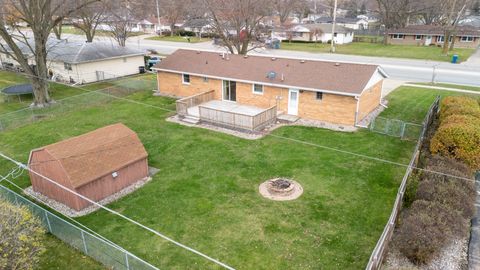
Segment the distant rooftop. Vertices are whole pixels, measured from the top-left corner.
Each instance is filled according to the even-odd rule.
[[[116,44],[107,42],[94,42],[90,43],[78,41],[62,40],[57,40],[52,38],[47,41],[47,59],[51,61],[59,61],[73,64],[96,61],[105,59],[125,57],[125,56],[144,55],[142,51],[120,46]],[[24,54],[31,55],[32,53],[30,49],[26,44],[18,43],[18,45]],[[29,39],[29,43],[32,48],[34,48],[34,41]]]

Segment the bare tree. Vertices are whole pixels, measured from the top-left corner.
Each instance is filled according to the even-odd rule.
[[[87,42],[92,42],[95,36],[97,28],[104,20],[105,18],[106,4],[102,2],[103,3],[96,3],[78,10],[74,15],[75,19],[73,26],[81,31],[85,34]]]
[[[204,0],[209,12],[209,16],[213,22],[215,32],[220,38],[227,49],[233,54],[248,54],[246,53],[257,46],[253,43],[258,40],[257,36],[259,23],[266,15],[270,13],[271,2],[268,0]]]
[[[284,25],[286,21],[293,11],[300,9],[306,4],[305,1],[301,0],[274,0],[273,3],[275,11],[278,13],[281,25]]]
[[[0,9],[4,12],[8,12],[7,16],[0,16],[0,37],[4,40],[0,45],[0,52],[8,55],[18,62],[29,76],[33,87],[34,99],[32,106],[41,107],[48,105],[52,101],[48,91],[47,43],[49,35],[53,28],[59,24],[65,17],[70,15],[78,9],[98,0],[84,0],[80,1],[68,0],[1,0],[0,5]],[[5,17],[13,17],[13,21],[24,22],[30,26],[32,35],[13,24],[14,32],[7,29]],[[33,55],[35,65],[30,65],[28,57],[20,47],[21,43],[29,49],[28,54]]]
[[[170,26],[170,34],[172,37],[175,33],[175,26],[187,13],[188,6],[191,2],[187,0],[162,0],[161,3],[163,15],[166,19],[168,22]]]
[[[57,39],[59,40],[61,39],[63,24],[63,18],[57,25],[53,27],[53,31]]]
[[[132,7],[128,0],[114,0],[107,3],[107,8],[110,14],[109,18],[105,18],[105,23],[110,27],[109,31],[114,40],[116,40],[120,46],[125,47],[126,41],[132,34],[131,24],[135,21],[134,20]]]

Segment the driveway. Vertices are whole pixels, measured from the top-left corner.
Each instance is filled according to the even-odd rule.
[[[471,66],[476,67],[480,66],[480,48],[477,48],[476,52],[466,61],[462,63],[461,64],[461,65],[466,66]]]

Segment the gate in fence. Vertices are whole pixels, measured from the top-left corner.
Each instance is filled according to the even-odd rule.
[[[106,239],[85,230],[48,211],[22,196],[6,187],[0,185],[0,197],[10,202],[18,205],[25,206],[36,216],[40,219],[43,225],[46,230],[74,248],[98,261],[111,269],[120,270],[158,270],[158,268],[146,262],[128,251]]]
[[[374,132],[407,140],[417,140],[422,131],[422,125],[413,123],[405,122],[401,120],[395,119],[390,119],[382,117],[376,117],[370,124],[369,129]]]

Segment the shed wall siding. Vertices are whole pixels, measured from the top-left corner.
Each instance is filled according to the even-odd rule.
[[[103,177],[78,188],[77,187],[77,192],[95,201],[99,201],[112,194],[117,192],[141,179],[148,177],[148,166],[147,159],[145,158],[129,165],[117,171],[118,175],[115,179],[111,174],[113,171]],[[76,210],[82,209],[90,205],[90,203],[83,199],[79,198],[78,202],[79,208]]]
[[[382,93],[382,90],[383,80],[373,86],[369,89],[365,90],[361,96],[359,102],[359,112],[357,121],[358,120],[359,121],[365,117],[376,108],[380,105],[380,101]]]
[[[73,189],[68,180],[67,182],[68,177],[63,168],[60,162],[55,160],[46,150],[40,150],[32,153],[30,168],[36,172],[55,181],[61,185],[69,189]],[[77,208],[77,203],[76,196],[62,188],[35,174],[30,172],[30,177],[32,184],[33,190],[64,204],[72,208]]]

